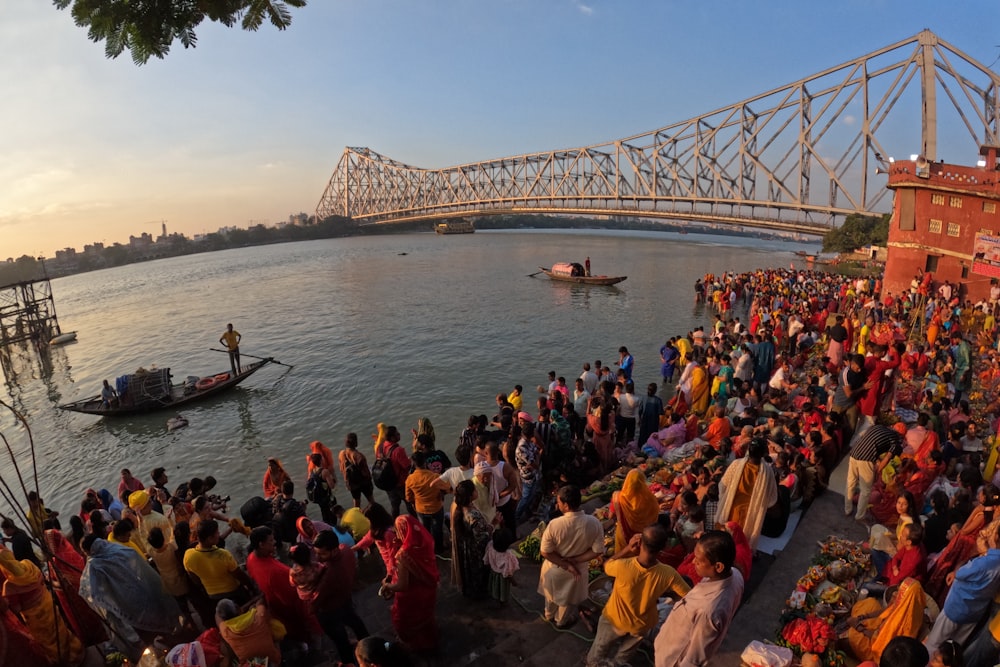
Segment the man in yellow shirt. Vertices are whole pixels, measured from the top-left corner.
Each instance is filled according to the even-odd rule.
[[[523,389],[522,385],[517,384],[507,398],[508,401],[514,408],[515,413],[521,411],[523,403],[522,395]]]
[[[451,486],[437,474],[427,469],[427,453],[423,451],[416,451],[411,458],[415,470],[408,475],[405,485],[405,499],[408,504],[414,507],[418,517],[434,538],[435,544],[435,550],[439,553],[443,551],[444,545],[444,536],[443,531],[444,519],[443,498],[445,494],[451,491]]]
[[[209,519],[199,522],[197,533],[198,545],[185,553],[183,563],[185,569],[195,582],[202,586],[210,598],[216,602],[223,599],[231,599],[239,605],[246,604],[250,599],[249,591],[256,589],[253,582],[228,551],[218,547],[219,529],[216,520]]]
[[[229,323],[226,330],[219,339],[220,344],[225,345],[228,351],[232,370],[234,375],[238,374],[241,370],[239,346],[241,339],[241,334],[233,329],[233,323]]]
[[[605,564],[605,573],[615,579],[613,590],[600,618],[593,643],[586,660],[588,667],[603,664],[626,664],[644,637],[655,625],[658,619],[657,604],[659,598],[670,590],[678,599],[687,594],[690,588],[674,568],[658,562],[656,555],[665,548],[668,538],[666,530],[658,523],[644,528],[641,534],[634,535],[628,544]]]

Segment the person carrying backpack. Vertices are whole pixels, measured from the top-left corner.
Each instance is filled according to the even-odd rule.
[[[319,507],[324,522],[332,525],[334,517],[332,509],[337,503],[334,494],[336,486],[336,479],[332,469],[323,467],[323,454],[315,453],[310,456],[311,470],[308,475],[306,486],[306,495],[308,500]]]
[[[345,440],[345,448],[338,455],[340,468],[347,487],[354,501],[354,507],[360,507],[360,499],[363,494],[366,498],[369,504],[374,504],[372,474],[365,456],[358,449],[358,442],[357,433],[347,433]]]
[[[404,499],[406,478],[408,477],[411,463],[409,457],[399,444],[400,436],[398,429],[394,426],[387,426],[385,440],[375,446],[376,461],[372,469],[372,478],[374,485],[387,493],[392,509],[393,518],[400,515],[400,506]],[[413,514],[415,510],[408,506],[408,513]]]

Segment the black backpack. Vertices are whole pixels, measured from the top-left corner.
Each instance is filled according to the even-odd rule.
[[[316,468],[310,475],[307,481],[306,490],[307,498],[312,502],[322,505],[329,504],[332,495],[332,491],[324,478],[322,474],[322,469]]]
[[[361,468],[356,462],[349,460],[345,460],[343,469],[345,478],[345,482],[350,489],[358,489],[364,486],[366,479],[364,473]]]
[[[397,488],[398,484],[397,476],[391,461],[389,457],[398,445],[394,444],[387,449],[383,448],[382,454],[377,456],[372,468],[372,479],[374,486],[382,490],[387,491]]]

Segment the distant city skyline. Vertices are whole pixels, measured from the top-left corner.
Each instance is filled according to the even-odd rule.
[[[158,227],[160,221],[188,237],[225,227],[286,220],[292,211],[312,214],[345,145],[366,146],[402,162],[434,168],[522,153],[602,142],[642,132],[724,106],[929,29],[974,58],[996,69],[998,37],[982,27],[998,24],[1000,3],[983,1],[953,3],[851,0],[835,3],[767,2],[643,3],[511,0],[496,3],[384,1],[358,4],[316,0],[293,14],[292,29],[281,33],[265,25],[257,34],[203,23],[195,50],[176,44],[167,58],[137,68],[126,55],[113,61],[74,24],[70,14],[40,0],[6,0],[0,4],[0,75],[6,95],[0,118],[5,129],[0,162],[0,258],[43,255],[97,241],[110,245]],[[938,152],[947,162],[968,163],[976,157],[951,153],[945,143]]]

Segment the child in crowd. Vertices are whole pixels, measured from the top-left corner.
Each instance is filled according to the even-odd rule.
[[[514,574],[519,570],[519,562],[516,554],[512,548],[514,541],[514,534],[506,528],[498,528],[494,532],[491,540],[487,544],[484,562],[490,566],[489,589],[492,598],[502,603],[506,603],[510,596],[510,589],[514,583]]]
[[[312,549],[304,543],[298,543],[290,551],[290,556],[292,563],[289,573],[289,581],[295,589],[300,599],[306,602],[310,602],[315,599],[317,586],[323,566],[315,562]]]

